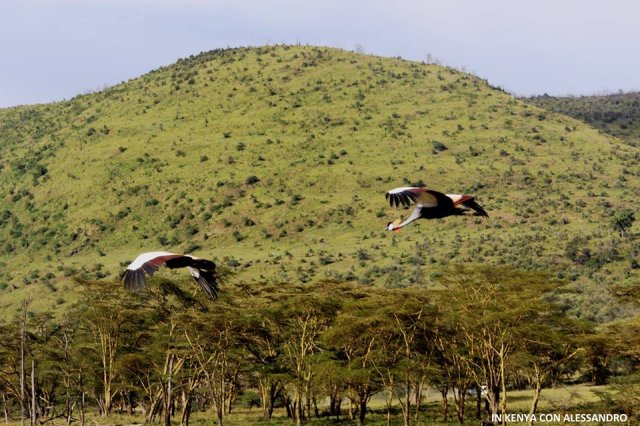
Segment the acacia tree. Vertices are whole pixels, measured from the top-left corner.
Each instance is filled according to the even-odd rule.
[[[358,425],[362,426],[365,420],[367,405],[372,395],[380,389],[380,379],[375,367],[375,358],[381,356],[382,339],[386,338],[384,326],[387,319],[380,315],[380,308],[387,301],[375,294],[370,296],[346,301],[343,305],[331,328],[323,336],[323,340],[326,344],[328,349],[334,353],[337,359],[332,365],[334,374],[327,374],[334,389],[339,388],[339,382],[344,383],[348,395],[358,408]]]
[[[395,372],[404,385],[404,398],[398,397],[403,411],[403,426],[410,426],[411,388],[415,390],[416,396],[420,393],[424,379],[431,366],[433,351],[433,333],[430,325],[433,319],[433,309],[426,297],[418,292],[406,290],[408,291],[396,291],[394,295],[395,303],[387,306],[395,310],[391,314],[391,331],[395,337],[391,340],[396,342],[396,351],[398,363],[395,368]],[[416,405],[416,410],[420,409]]]
[[[0,327],[0,334],[2,341],[0,348],[0,391],[3,397],[5,419],[8,419],[9,415],[6,398],[10,395],[12,399],[19,401],[22,421],[27,414],[32,425],[40,422],[45,423],[68,414],[70,410],[57,411],[56,402],[61,389],[64,386],[55,347],[56,334],[62,327],[53,322],[51,314],[27,312],[28,303],[23,303],[23,309],[21,313],[18,327],[11,326],[6,328]]]
[[[152,423],[159,413],[163,411],[165,424],[170,424],[171,411],[169,408],[173,401],[173,394],[172,390],[175,386],[175,377],[180,373],[186,358],[183,351],[176,347],[176,324],[173,318],[168,318],[155,324],[146,339],[146,344],[135,353],[126,354],[121,360],[122,370],[121,375],[123,384],[127,383],[132,390],[141,390],[142,399],[139,403],[145,414],[145,420]],[[129,400],[129,411],[132,412],[134,401]]]
[[[507,385],[510,377],[516,374],[515,366],[510,362],[520,343],[525,337],[529,328],[536,325],[540,318],[541,308],[550,304],[542,299],[544,294],[560,284],[545,274],[529,272],[521,272],[508,267],[485,266],[473,268],[458,267],[455,272],[444,274],[441,283],[444,288],[439,294],[440,306],[447,309],[449,318],[453,321],[455,333],[461,336],[463,344],[467,349],[466,361],[470,367],[468,372],[477,384],[485,385],[487,390],[486,397],[492,415],[501,413],[504,420],[507,409]]]
[[[61,324],[54,320],[50,314],[33,314],[30,326],[33,341],[30,352],[33,359],[38,361],[33,363],[31,383],[31,394],[36,397],[32,399],[30,406],[33,418],[38,418],[40,422],[44,423],[59,417],[65,417],[69,424],[72,420],[74,385],[74,375],[77,365],[74,358],[78,355],[73,349],[73,336],[75,332],[72,325],[65,321]],[[59,393],[65,393],[65,405],[61,413],[57,411],[56,402],[59,398]]]
[[[518,347],[515,356],[518,373],[526,379],[533,391],[529,414],[536,414],[539,400],[543,388],[562,374],[568,375],[576,370],[578,366],[571,363],[582,350],[580,345],[583,335],[587,330],[586,324],[580,323],[565,316],[558,307],[549,302],[545,308],[538,310],[533,324],[529,327],[522,327],[519,333]]]
[[[329,398],[328,414],[335,417],[335,421],[339,422],[340,418],[342,402],[347,391],[347,379],[345,378],[344,359],[340,359],[328,345],[328,353],[326,357],[318,362],[315,367],[315,382],[319,389],[319,393]]]
[[[237,339],[240,330],[238,318],[240,314],[237,308],[223,301],[218,300],[214,310],[204,312],[198,311],[193,311],[183,314],[179,321],[179,327],[188,348],[188,354],[192,364],[202,376],[202,382],[204,383],[219,425],[223,424],[224,416],[230,413],[238,388],[238,377],[244,356],[242,348]]]
[[[627,425],[636,424],[640,421],[640,376],[640,331],[640,314],[634,317],[610,324],[601,331],[602,340],[596,348],[602,348],[604,343],[608,343],[606,350],[610,359],[614,357],[623,359],[633,368],[632,373],[625,376],[613,378],[608,389],[601,391],[599,397],[610,407],[623,411],[628,417]],[[640,303],[640,290],[637,286],[620,295],[622,301]],[[591,353],[595,350],[591,348],[587,348]]]
[[[2,343],[0,346],[0,391],[2,394],[4,420],[8,423],[10,416],[10,402],[15,401],[20,407],[21,415],[23,415],[22,407],[24,403],[22,399],[23,395],[20,384],[20,350],[21,344],[20,327],[12,324],[6,325],[0,323],[0,334],[2,337]]]
[[[627,209],[621,209],[616,212],[613,217],[611,222],[613,227],[621,233],[619,234],[623,237],[625,236],[625,232],[630,228],[631,228],[635,220],[635,216],[633,210]]]
[[[82,344],[85,350],[96,356],[98,365],[92,367],[92,373],[99,384],[101,393],[94,396],[103,416],[108,416],[112,409],[114,396],[117,392],[116,386],[117,380],[121,367],[119,362],[123,354],[135,350],[139,335],[145,331],[150,310],[147,303],[148,299],[141,295],[133,295],[127,292],[119,286],[107,286],[99,282],[81,282],[84,288],[79,302],[74,309],[72,316],[78,319],[78,324],[82,333]]]
[[[67,317],[61,325],[55,336],[53,336],[51,347],[52,357],[55,367],[59,369],[65,395],[64,416],[68,425],[72,422],[74,408],[78,403],[77,391],[75,391],[77,383],[76,380],[77,375],[80,370],[77,355],[74,351],[74,342],[76,331]],[[81,412],[81,421],[84,416]],[[80,408],[83,408],[80,403]]]
[[[339,303],[330,292],[318,292],[318,288],[328,287],[328,283],[322,283],[303,292],[281,299],[274,307],[272,317],[278,317],[278,332],[283,338],[280,360],[291,376],[290,386],[293,396],[292,416],[296,425],[300,425],[303,419],[310,415],[312,400],[312,380],[314,376],[314,355],[321,351],[320,337],[330,326],[339,307]]]
[[[438,367],[430,378],[430,382],[441,390],[442,402],[442,413],[445,422],[447,418],[448,406],[448,393],[450,389],[453,393],[457,420],[461,425],[464,421],[467,391],[475,381],[471,372],[470,355],[466,346],[463,336],[455,331],[457,318],[440,317],[435,325],[434,343],[436,350],[436,363]]]
[[[380,340],[380,353],[384,355],[375,358],[375,368],[378,373],[387,392],[387,423],[390,424],[390,414],[393,398],[396,397],[400,403],[403,414],[403,425],[408,426],[411,421],[411,391],[416,397],[416,401],[420,400],[419,395],[425,380],[431,372],[434,352],[432,326],[434,310],[428,298],[419,291],[406,289],[395,289],[387,291],[377,315],[386,320],[381,326],[384,331],[384,335]],[[416,403],[416,417],[419,408]]]
[[[259,391],[263,416],[271,419],[275,406],[276,399],[282,394],[286,380],[286,374],[279,361],[284,340],[284,336],[280,333],[281,327],[281,317],[273,307],[281,297],[287,296],[278,294],[288,288],[285,284],[263,289],[263,293],[268,295],[267,299],[263,298],[259,293],[253,293],[251,298],[245,298],[245,302],[242,307],[242,314],[238,319],[240,320],[238,340],[247,350],[248,378]]]

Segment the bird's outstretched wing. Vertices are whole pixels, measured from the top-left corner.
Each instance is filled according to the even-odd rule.
[[[185,258],[186,256],[178,254],[166,252],[150,252],[140,254],[126,269],[122,277],[125,286],[128,290],[135,291],[139,291],[146,288],[146,274],[153,276],[160,266],[164,266],[169,261],[173,259]]]
[[[417,204],[417,206],[430,208],[445,204],[452,202],[445,194],[424,188],[414,187],[401,187],[390,190],[384,195],[392,207],[395,205],[397,207],[401,205],[408,208],[412,202]]]
[[[185,255],[166,252],[152,252],[139,255],[128,267],[123,275],[124,284],[127,289],[135,291],[146,288],[146,283],[145,274],[153,275],[159,267],[165,266],[172,269],[188,267],[189,271],[196,281],[211,300],[216,300],[218,296],[218,285],[215,272],[216,268],[215,263],[209,260],[197,258],[189,255]]]

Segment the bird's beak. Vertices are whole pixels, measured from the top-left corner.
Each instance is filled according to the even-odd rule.
[[[397,219],[393,222],[389,223],[386,229],[389,230],[397,232],[399,232],[401,228],[396,226],[401,223],[401,220]]]

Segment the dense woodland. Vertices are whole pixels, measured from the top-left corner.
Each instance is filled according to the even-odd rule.
[[[640,92],[621,93],[586,96],[575,96],[557,97],[546,95],[524,98],[525,101],[551,111],[570,116],[586,123],[604,132],[612,135],[634,146],[640,146]]]
[[[387,289],[330,281],[307,285],[232,285],[233,278],[226,278],[221,300],[213,302],[193,291],[193,284],[154,278],[148,292],[126,293],[118,283],[84,281],[81,298],[60,322],[49,315],[32,315],[26,302],[18,318],[2,325],[3,344],[0,350],[0,393],[6,420],[18,420],[22,411],[37,424],[49,422],[85,425],[88,416],[130,413],[143,422],[189,424],[191,413],[202,412],[221,425],[238,407],[258,406],[254,418],[272,418],[275,408],[280,406],[295,425],[317,418],[353,418],[359,426],[366,422],[370,398],[379,394],[387,400],[386,424],[421,424],[424,415],[459,423],[508,411],[508,392],[526,388],[533,389],[529,412],[536,413],[539,396],[548,387],[574,383],[616,383],[601,395],[606,412],[626,413],[636,422],[640,413],[637,398],[640,388],[627,378],[636,373],[640,358],[639,321],[621,322],[599,330],[594,323],[572,319],[553,301],[563,284],[544,274],[518,271],[508,267],[461,268],[443,271],[437,289],[427,290],[423,288]],[[436,414],[421,407],[421,394],[427,387],[438,390],[443,395]],[[631,301],[638,295],[620,294]]]

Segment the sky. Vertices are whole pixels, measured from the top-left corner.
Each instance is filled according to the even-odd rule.
[[[516,95],[581,95],[640,90],[640,2],[635,0],[366,0],[0,0],[0,107],[58,101],[120,83],[193,54],[218,48],[275,44],[297,44],[327,46],[419,61],[436,60],[440,63],[473,73]]]

